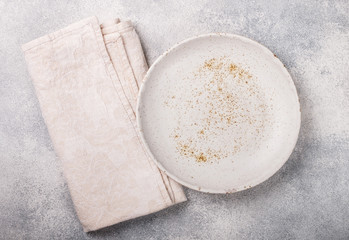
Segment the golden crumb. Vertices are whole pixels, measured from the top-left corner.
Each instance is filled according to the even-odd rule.
[[[207,161],[207,157],[203,155],[205,154],[201,153],[200,154],[196,156],[196,161],[199,162],[206,162]]]
[[[229,69],[230,73],[232,73],[237,70],[238,67],[234,64],[230,64]]]

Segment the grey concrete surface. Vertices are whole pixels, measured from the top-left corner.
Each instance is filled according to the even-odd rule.
[[[349,1],[319,1],[235,1],[160,1],[142,0],[130,1],[124,0],[86,1],[0,1],[0,183],[0,239],[349,239],[349,65]],[[298,91],[302,110],[302,125],[298,143],[288,162],[269,180],[254,188],[231,195],[210,195],[187,189],[188,202],[154,214],[115,225],[93,233],[84,233],[77,219],[68,190],[46,129],[20,47],[24,43],[92,15],[98,16],[101,22],[115,16],[134,21],[150,65],[160,54],[176,42],[197,34],[213,32],[226,32],[244,35],[262,43],[273,51],[289,69]]]

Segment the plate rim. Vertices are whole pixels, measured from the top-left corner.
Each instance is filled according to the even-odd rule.
[[[297,90],[291,75],[285,66],[275,54],[265,46],[254,40],[240,35],[228,33],[222,33],[218,32],[216,33],[212,33],[197,35],[178,42],[168,49],[157,58],[148,70],[144,78],[137,96],[136,115],[137,129],[143,145],[147,153],[158,168],[175,181],[184,186],[197,191],[216,194],[224,194],[242,191],[256,186],[264,182],[277,173],[290,157],[294,150],[298,140],[301,124],[301,113],[299,97],[297,91]],[[264,174],[257,178],[253,179],[248,187],[247,186],[229,190],[225,189],[220,190],[216,189],[205,188],[194,185],[182,180],[173,174],[167,171],[159,161],[154,156],[150,149],[143,133],[143,129],[140,114],[140,107],[142,95],[145,91],[145,86],[156,66],[171,52],[188,42],[202,38],[212,37],[210,36],[221,37],[227,37],[233,39],[238,39],[256,46],[267,54],[273,56],[276,61],[274,61],[287,76],[288,74],[290,82],[290,87],[294,91],[299,109],[298,113],[297,132],[291,143],[285,158],[281,162],[280,160],[272,173]]]

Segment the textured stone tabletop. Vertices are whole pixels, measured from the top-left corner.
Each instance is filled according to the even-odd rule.
[[[64,1],[0,1],[0,60],[0,239],[349,239],[349,60],[349,1],[247,1],[243,2],[223,1],[156,1],[144,0]],[[185,189],[189,201],[158,213],[121,223],[93,233],[84,233],[76,216],[68,190],[61,171],[60,161],[56,158],[33,88],[20,47],[23,43],[95,14],[102,21],[116,17],[133,20],[141,39],[149,65],[164,51],[177,42],[194,35],[212,32],[225,32],[239,34],[253,39],[266,46],[276,54],[288,69],[294,80],[300,99],[302,115],[302,125],[297,146],[287,163],[270,179],[254,188],[230,195],[211,195]]]

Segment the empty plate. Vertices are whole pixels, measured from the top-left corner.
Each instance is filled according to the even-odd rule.
[[[167,175],[183,185],[196,190],[213,193],[227,193],[239,191],[252,187],[264,181],[274,174],[288,159],[296,143],[300,126],[300,107],[295,86],[288,72],[278,58],[266,48],[258,43],[244,37],[228,34],[209,34],[192,38],[179,43],[159,57],[148,71],[139,94],[137,109],[137,120],[141,137],[150,156]]]

